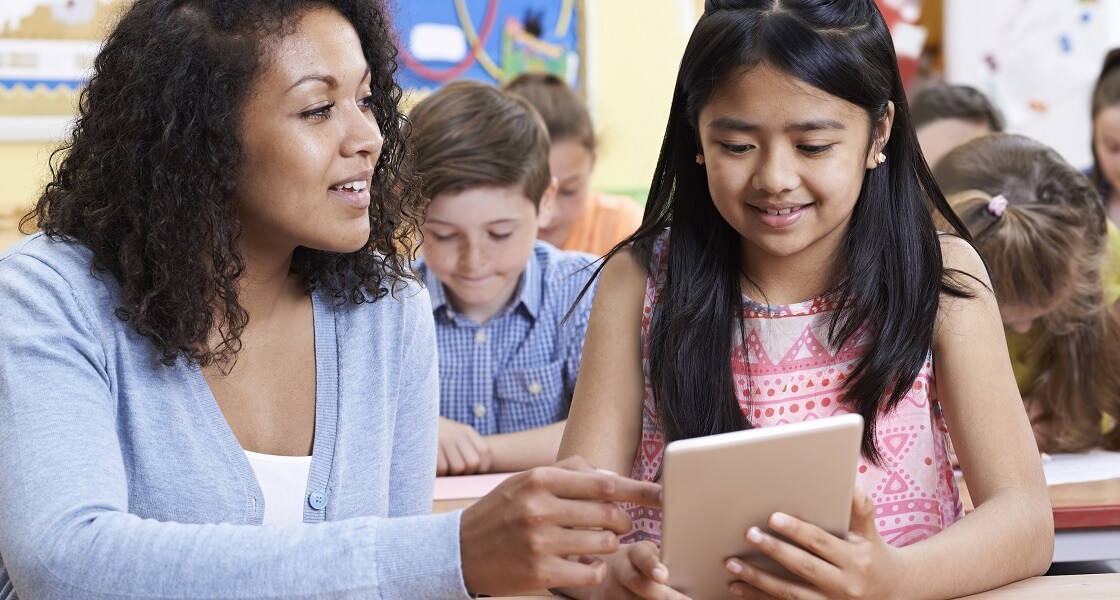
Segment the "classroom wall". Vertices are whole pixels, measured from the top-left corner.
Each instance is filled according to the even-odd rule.
[[[587,11],[588,97],[601,140],[593,183],[595,188],[637,196],[643,200],[648,189],[664,133],[677,69],[689,35],[702,10],[703,0],[642,0],[640,19],[635,15],[634,3],[614,0],[584,0]]]

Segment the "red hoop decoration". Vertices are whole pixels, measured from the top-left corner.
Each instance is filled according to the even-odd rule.
[[[411,55],[399,37],[397,44],[402,59],[407,67],[425,79],[436,82],[445,82],[453,79],[464,72],[473,65],[481,48],[485,45],[493,29],[497,14],[498,0],[488,0],[482,26],[479,32],[477,43],[472,45],[469,53],[459,63],[445,70],[436,70],[427,67]]]

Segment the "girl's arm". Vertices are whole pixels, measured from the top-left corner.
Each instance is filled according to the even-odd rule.
[[[612,257],[604,267],[593,304],[567,427],[560,446],[558,458],[563,459],[577,455],[582,456],[597,467],[628,476],[640,442],[642,422],[643,377],[641,363],[640,333],[646,277],[646,272],[629,252],[620,252]]]
[[[607,261],[594,300],[568,424],[560,446],[559,459],[581,455],[596,466],[628,477],[641,440],[643,388],[640,336],[647,273],[629,252],[620,252]],[[664,600],[683,600],[683,596],[664,585],[669,573],[659,561],[657,548],[649,542],[625,545],[613,554],[601,556],[608,567],[606,578],[599,586],[559,591],[575,598],[587,599],[610,598],[642,598]]]
[[[1011,370],[999,309],[983,264],[973,248],[957,237],[942,236],[942,249],[946,269],[958,269],[982,281],[984,286],[966,275],[955,278],[976,296],[970,300],[943,296],[934,337],[933,351],[938,394],[960,464],[976,509],[955,525],[925,541],[905,549],[916,590],[929,597],[963,595],[986,590],[1046,571],[1053,554],[1053,522],[1052,511],[1034,436]]]
[[[853,499],[851,533],[846,541],[786,515],[772,515],[769,526],[798,544],[788,544],[752,528],[747,540],[814,585],[806,586],[782,580],[732,559],[726,568],[749,586],[741,587],[747,598],[761,590],[776,597],[951,598],[989,590],[1046,570],[1053,553],[1053,526],[1050,502],[1033,436],[1012,372],[998,308],[983,264],[976,252],[963,240],[946,236],[942,242],[945,268],[964,272],[954,279],[974,294],[973,298],[942,297],[933,343],[937,390],[960,463],[977,508],[959,522],[924,541],[902,548],[891,548],[877,535],[873,503],[862,494]]]

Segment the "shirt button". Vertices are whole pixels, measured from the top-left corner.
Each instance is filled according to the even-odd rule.
[[[325,492],[311,492],[308,497],[308,502],[311,508],[315,510],[322,510],[327,505],[328,497]]]
[[[481,404],[476,404],[473,409],[473,413],[477,418],[481,418],[485,416],[487,412],[487,407]]]
[[[480,330],[476,333],[475,338],[476,343],[482,344],[486,342],[487,336],[485,331]]]
[[[534,381],[530,383],[528,387],[528,391],[533,395],[537,395],[541,392],[542,388],[539,382]]]

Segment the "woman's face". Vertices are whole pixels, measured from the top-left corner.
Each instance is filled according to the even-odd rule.
[[[1093,146],[1098,159],[1099,167],[1103,176],[1113,190],[1120,191],[1120,105],[1113,105],[1101,109],[1093,120]]]
[[[270,59],[254,83],[241,117],[241,140],[246,154],[238,178],[235,209],[243,227],[241,242],[244,248],[289,254],[298,246],[343,253],[357,251],[367,243],[370,233],[369,208],[371,178],[382,147],[382,136],[371,109],[370,74],[356,30],[334,9],[318,8],[305,12],[293,33],[269,43]]]

